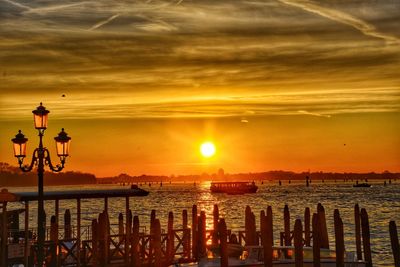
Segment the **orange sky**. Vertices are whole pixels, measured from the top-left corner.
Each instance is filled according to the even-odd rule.
[[[103,0],[77,2],[69,0],[62,3],[8,0],[0,2],[0,160],[15,164],[10,140],[20,128],[29,138],[29,152],[37,144],[30,113],[42,101],[51,112],[49,128],[46,133],[48,146],[53,148],[53,138],[63,126],[72,137],[71,157],[67,163],[67,169],[92,172],[100,176],[115,175],[124,172],[131,174],[168,174],[214,172],[221,167],[227,172],[243,172],[281,169],[299,171],[400,171],[400,55],[400,30],[399,3],[391,1],[302,1],[296,0],[256,1],[228,0],[176,1],[170,0],[134,1],[113,3]],[[218,148],[216,156],[206,161],[200,157],[198,150],[200,143],[212,139]]]

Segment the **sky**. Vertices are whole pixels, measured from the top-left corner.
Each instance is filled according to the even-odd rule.
[[[46,145],[54,150],[53,138],[63,126],[72,138],[71,153],[66,169],[91,172],[99,176],[117,175],[122,172],[130,174],[181,174],[215,172],[219,167],[230,173],[271,170],[361,172],[400,171],[400,0],[371,1],[245,0],[201,0],[62,1],[0,0],[0,161],[15,164],[10,140],[20,128],[29,137],[28,152],[32,152],[37,140],[33,127],[31,111],[41,102],[50,110],[49,127],[46,133]],[[198,148],[203,141],[213,141],[218,149],[216,155],[209,159],[202,158]]]

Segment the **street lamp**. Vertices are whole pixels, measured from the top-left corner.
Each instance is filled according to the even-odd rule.
[[[69,154],[70,138],[64,130],[63,128],[56,138],[55,136],[57,154],[60,159],[60,164],[53,165],[50,158],[50,153],[48,149],[43,146],[42,139],[48,123],[48,115],[49,111],[40,103],[36,110],[32,111],[34,115],[34,124],[39,133],[39,146],[33,151],[32,160],[30,165],[23,165],[24,158],[26,157],[26,144],[28,140],[22,133],[20,129],[18,133],[12,140],[14,151],[14,155],[18,160],[19,167],[24,172],[28,172],[32,170],[34,166],[37,166],[38,178],[38,219],[37,223],[38,229],[38,237],[37,241],[38,247],[38,265],[43,267],[44,257],[45,225],[44,199],[43,194],[43,183],[44,167],[45,165],[49,166],[50,170],[54,172],[60,172],[64,167],[66,158]]]

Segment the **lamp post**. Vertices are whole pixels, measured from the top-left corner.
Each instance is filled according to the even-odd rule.
[[[66,159],[69,154],[69,148],[71,139],[63,129],[61,131],[56,138],[55,136],[57,154],[60,159],[60,164],[53,165],[50,158],[50,152],[43,144],[42,140],[48,123],[48,115],[49,111],[40,103],[36,110],[31,111],[34,115],[34,124],[39,133],[39,146],[33,152],[31,163],[28,165],[24,165],[23,162],[26,155],[26,144],[28,140],[22,133],[20,129],[18,133],[12,140],[14,151],[14,156],[17,157],[20,169],[24,172],[28,172],[32,170],[34,166],[37,166],[38,178],[38,212],[37,221],[38,233],[37,237],[38,251],[38,266],[43,266],[44,258],[45,225],[44,199],[43,194],[43,183],[44,167],[45,165],[49,166],[50,170],[54,172],[60,172],[64,167]]]

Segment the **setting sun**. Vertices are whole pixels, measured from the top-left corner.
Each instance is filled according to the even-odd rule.
[[[202,155],[202,156],[207,158],[211,157],[215,154],[216,150],[215,145],[211,142],[203,142],[200,147],[200,151]]]

